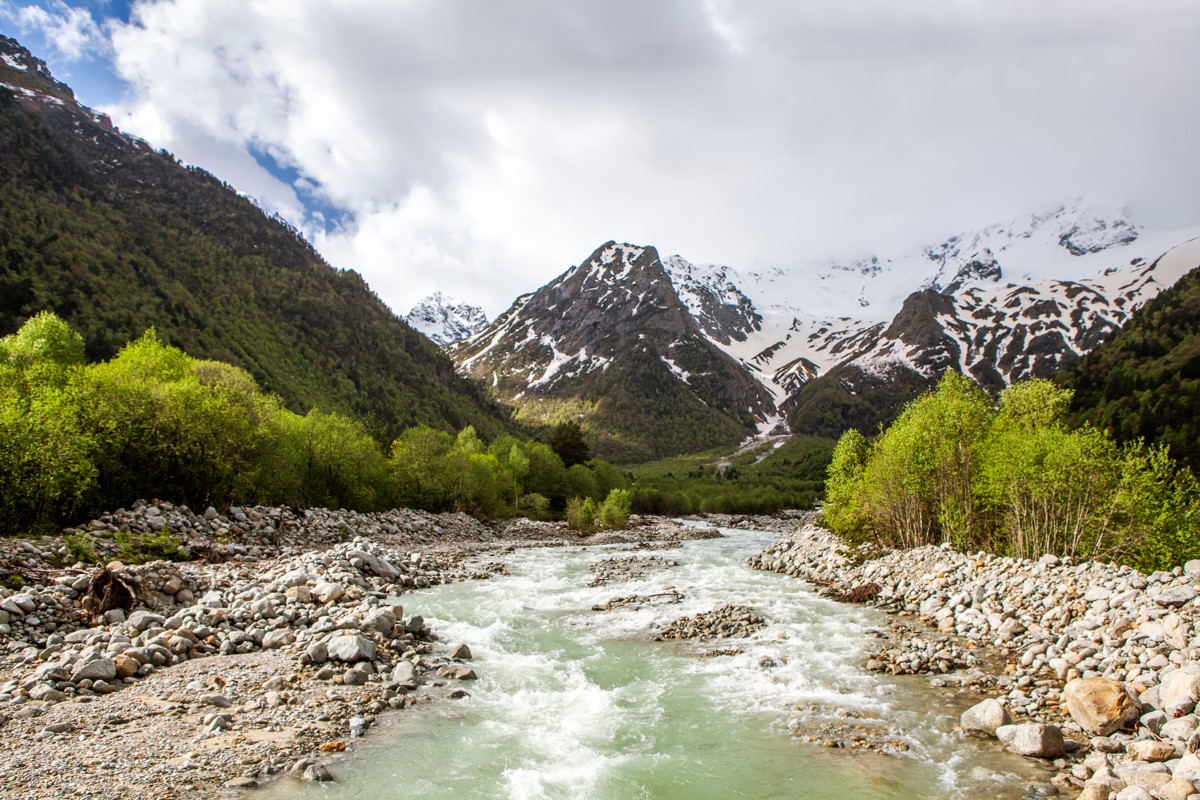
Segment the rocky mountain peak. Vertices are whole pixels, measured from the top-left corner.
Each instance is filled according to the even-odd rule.
[[[438,291],[423,299],[413,307],[405,318],[408,325],[424,334],[436,343],[443,346],[468,337],[487,326],[488,320],[483,310],[476,306],[457,301]]]
[[[691,263],[678,254],[667,258],[666,270],[680,298],[689,309],[703,331],[710,339],[723,345],[730,345],[733,341],[744,342],[753,332],[761,330],[762,318],[751,300],[736,284],[743,279],[734,268],[714,264],[700,265]]]
[[[0,35],[0,87],[6,87],[20,94],[31,96],[39,95],[74,105],[78,105],[73,92],[67,85],[55,79],[45,62],[35,56],[15,39]]]
[[[618,460],[633,460],[737,441],[775,416],[769,393],[733,359],[712,343],[679,295],[656,249],[610,241],[595,250],[589,257],[532,294],[520,298],[487,328],[447,348],[461,371],[485,382],[501,399],[518,405],[519,417],[546,420],[567,411],[585,414],[587,432],[596,441],[597,452]]]

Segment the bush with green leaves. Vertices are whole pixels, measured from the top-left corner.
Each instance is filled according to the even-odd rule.
[[[1146,569],[1166,568],[1200,556],[1200,539],[1193,534],[1200,519],[1200,487],[1191,471],[1173,461],[1164,447],[1119,446],[1109,434],[1086,425],[1073,429],[1066,423],[1071,393],[1043,379],[1016,384],[1003,391],[997,408],[969,380],[956,373],[946,373],[936,390],[910,403],[893,424],[870,443],[857,430],[845,433],[835,448],[828,475],[824,519],[829,527],[849,542],[901,547],[948,543],[963,550],[980,549],[1033,559],[1045,553],[1082,558],[1114,559]]]
[[[632,495],[628,490],[613,488],[599,507],[596,516],[596,526],[603,530],[622,530],[627,528],[632,504]]]
[[[595,528],[598,508],[595,500],[590,497],[575,497],[568,502],[566,516],[567,525],[569,529],[587,533],[592,532]]]
[[[85,365],[83,340],[54,314],[38,314],[15,334],[0,339],[0,504],[0,535],[52,529],[151,496],[194,507],[263,504],[338,507],[367,511],[401,506],[495,518],[523,513],[537,519],[572,516],[567,499],[579,498],[573,517],[583,528],[625,526],[631,507],[646,496],[632,493],[630,477],[600,458],[566,466],[551,444],[503,435],[486,444],[470,424],[456,434],[424,426],[408,428],[385,450],[361,422],[316,408],[301,416],[284,407],[278,398],[263,392],[249,373],[225,363],[195,359],[163,341],[153,329],[125,346],[111,360]],[[696,490],[686,500],[698,510],[735,510],[734,496]],[[576,444],[573,426],[558,429],[558,446]],[[129,540],[124,545],[132,553],[168,544]],[[576,460],[588,455],[582,448],[566,448]]]

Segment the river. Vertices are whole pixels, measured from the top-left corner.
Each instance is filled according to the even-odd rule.
[[[678,549],[655,552],[680,564],[631,583],[588,587],[590,563],[629,552],[629,547],[519,549],[507,557],[511,575],[438,587],[401,597],[408,612],[422,614],[444,642],[469,644],[479,680],[461,684],[471,696],[390,713],[344,760],[331,764],[337,783],[309,786],[288,778],[257,794],[293,798],[457,798],[723,799],[732,798],[1020,798],[1030,777],[1049,777],[1028,761],[1000,752],[994,743],[965,739],[952,728],[967,700],[930,686],[927,677],[891,678],[863,672],[863,654],[873,643],[871,630],[886,623],[882,611],[826,601],[799,580],[749,569],[746,558],[780,537],[774,533],[727,531],[725,538],[688,542]],[[726,602],[753,606],[770,624],[746,641],[654,642],[654,633],[675,617],[707,611]],[[893,754],[835,749],[795,738],[837,720],[857,725],[882,741],[902,743]],[[601,612],[591,608],[616,596],[662,592],[669,585],[685,595],[683,602]],[[701,657],[703,650],[733,647],[741,654]]]

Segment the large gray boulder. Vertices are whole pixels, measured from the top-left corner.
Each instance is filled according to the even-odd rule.
[[[362,550],[352,550],[345,555],[352,563],[356,559],[362,562],[364,568],[377,576],[393,581],[402,574],[389,562],[385,559],[366,552]]]
[[[327,641],[326,646],[329,659],[350,663],[375,659],[377,648],[375,643],[363,636],[356,634],[335,636]]]
[[[1008,725],[999,727],[996,732],[997,737],[1009,751],[1022,756],[1042,758],[1059,758],[1065,754],[1065,743],[1060,729],[1055,725],[1036,723],[1028,723],[1017,725]]]
[[[1063,689],[1062,702],[1073,720],[1087,732],[1096,736],[1107,736],[1125,727],[1136,723],[1139,717],[1138,709],[1122,683],[1108,678],[1094,677],[1070,681]]]
[[[1011,724],[1011,719],[1005,706],[997,700],[989,698],[964,711],[960,718],[960,726],[964,733],[971,735],[990,737],[996,737],[996,731],[999,727]]]
[[[415,688],[417,684],[417,674],[415,666],[409,661],[402,660],[395,667],[392,674],[392,682],[411,688]]]
[[[117,674],[116,665],[112,659],[101,658],[79,664],[72,670],[71,681],[77,683],[84,680],[95,680],[111,681]]]

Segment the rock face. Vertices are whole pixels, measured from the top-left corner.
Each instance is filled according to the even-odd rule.
[[[1072,718],[1085,731],[1093,735],[1107,736],[1136,722],[1139,716],[1138,710],[1121,682],[1101,677],[1077,679],[1066,684],[1062,693],[1062,700]]]

